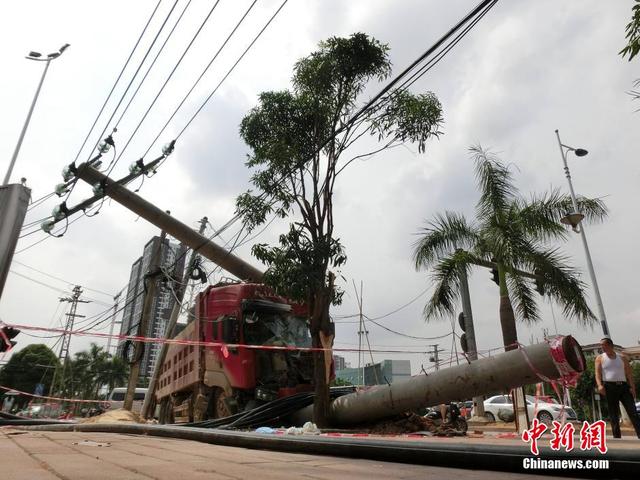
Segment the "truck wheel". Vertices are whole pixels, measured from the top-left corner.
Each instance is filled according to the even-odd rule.
[[[233,415],[227,404],[226,401],[229,397],[229,395],[222,388],[218,388],[215,393],[214,402],[214,406],[215,418],[224,418]]]
[[[160,406],[159,419],[159,424],[166,424],[173,423],[172,416],[172,405],[169,397],[166,397],[161,400]]]

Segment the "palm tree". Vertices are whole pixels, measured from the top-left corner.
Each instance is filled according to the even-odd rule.
[[[125,361],[121,357],[111,356],[105,363],[98,377],[101,386],[107,384],[109,392],[113,390],[113,388],[125,385],[128,379],[129,374],[128,371],[128,366]]]
[[[500,298],[499,316],[506,350],[515,348],[517,340],[516,319],[532,323],[540,319],[533,291],[534,283],[531,273],[535,273],[537,290],[562,306],[565,317],[575,318],[582,324],[589,325],[596,319],[586,302],[584,294],[585,285],[579,278],[578,272],[568,264],[568,260],[551,242],[566,239],[567,231],[559,222],[560,218],[573,209],[570,197],[555,190],[527,199],[521,196],[513,183],[511,171],[492,154],[478,146],[469,148],[475,162],[475,172],[480,195],[476,208],[476,219],[470,223],[462,214],[447,212],[435,216],[422,231],[420,240],[415,245],[414,258],[416,269],[433,268],[434,292],[424,309],[425,319],[454,314],[460,292],[459,273],[470,269],[473,265],[493,268],[496,272]],[[604,219],[607,214],[606,208],[601,200],[579,197],[578,205],[586,220],[595,221]]]

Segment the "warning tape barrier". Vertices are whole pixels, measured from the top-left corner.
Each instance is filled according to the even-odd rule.
[[[53,400],[61,402],[89,403],[96,403],[105,405],[109,403],[108,401],[104,400],[92,400],[74,399],[57,397],[47,396],[38,395],[32,394],[12,388],[6,386],[0,385],[1,390],[17,392],[21,395],[27,396],[40,399]]]

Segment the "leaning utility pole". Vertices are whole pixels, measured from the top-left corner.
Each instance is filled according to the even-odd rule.
[[[196,254],[195,250],[192,250],[181,283],[175,292],[175,297],[170,318],[166,326],[163,338],[172,338],[182,305],[182,301],[186,290],[186,285],[191,277],[195,264]],[[142,418],[149,418],[155,409],[155,393],[157,386],[157,381],[168,350],[168,345],[163,342],[156,358],[153,372],[144,401],[141,413]],[[199,234],[204,234],[208,220],[209,219],[205,216],[200,221],[200,225]]]
[[[53,392],[56,384],[56,380],[59,380],[61,389],[64,382],[64,370],[68,359],[71,337],[73,331],[75,319],[77,317],[86,317],[76,313],[78,303],[90,303],[90,301],[80,300],[79,298],[82,293],[81,286],[76,285],[73,290],[73,295],[70,297],[59,298],[59,302],[68,302],[71,304],[69,313],[66,313],[67,319],[62,339],[60,351],[58,357],[62,371],[62,375],[58,376],[54,371],[54,378],[51,385],[51,391]]]
[[[103,186],[104,195],[109,197],[156,226],[187,246],[191,248],[242,280],[260,282],[263,277],[263,272],[221,247],[183,223],[167,214],[162,210],[129,190],[124,186],[104,175],[89,164],[85,163],[77,167],[77,177],[92,185],[98,184]]]
[[[148,272],[144,275],[143,282],[145,282],[145,294],[143,308],[137,331],[137,336],[145,336],[153,313],[153,305],[156,293],[156,278],[159,272],[166,232],[162,229],[157,247],[155,249],[150,262]],[[139,376],[140,368],[145,346],[144,342],[135,342],[133,361],[131,365],[129,379],[123,407],[126,410],[131,411],[133,404],[136,386]]]

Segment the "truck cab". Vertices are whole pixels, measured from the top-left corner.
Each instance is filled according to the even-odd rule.
[[[183,345],[171,344],[161,370],[156,397],[160,405],[160,421],[190,421],[208,418],[219,418],[256,407],[261,403],[300,392],[312,390],[313,364],[311,352],[299,350],[295,347],[311,347],[306,307],[277,296],[263,284],[238,283],[213,285],[197,296],[193,318],[176,339],[189,341]]]

